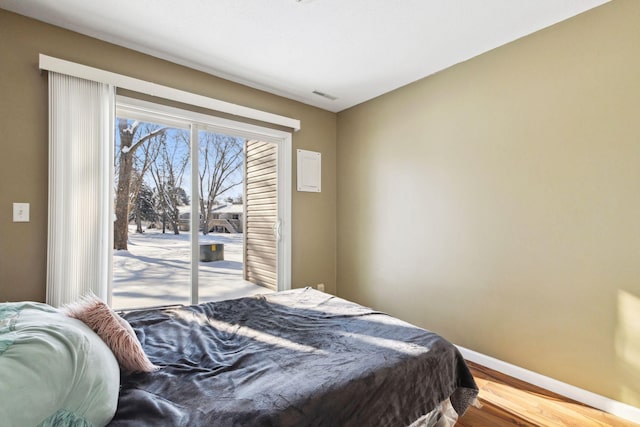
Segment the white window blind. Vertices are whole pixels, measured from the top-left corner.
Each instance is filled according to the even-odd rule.
[[[56,307],[71,302],[90,291],[106,301],[110,300],[109,290],[112,237],[112,220],[109,216],[111,199],[112,167],[111,141],[112,137],[115,93],[113,86],[49,71],[49,210],[46,302]]]

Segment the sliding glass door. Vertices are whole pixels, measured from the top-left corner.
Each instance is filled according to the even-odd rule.
[[[114,172],[114,236],[112,304],[116,309],[203,302],[289,288],[290,267],[289,234],[290,192],[281,190],[289,187],[290,165],[281,152],[290,149],[290,134],[258,128],[133,100],[118,103]]]

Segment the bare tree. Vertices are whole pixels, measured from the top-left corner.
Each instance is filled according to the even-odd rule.
[[[142,219],[146,217],[154,216],[149,212],[149,208],[153,206],[152,200],[139,200],[143,197],[148,199],[152,193],[142,191],[147,184],[145,179],[150,167],[157,158],[160,150],[161,144],[154,140],[164,133],[157,134],[150,138],[148,143],[140,145],[134,155],[134,162],[132,179],[130,185],[130,217],[133,216],[136,222],[136,233],[143,233],[142,226]],[[159,126],[145,123],[143,125],[146,135],[152,132]]]
[[[167,223],[170,225],[174,234],[179,234],[179,212],[178,208],[182,203],[184,190],[181,189],[183,177],[189,163],[189,133],[177,129],[170,139],[165,132],[160,139],[162,140],[158,156],[149,169],[156,187],[156,193],[158,200],[158,205],[163,226],[163,233],[165,232]]]
[[[202,231],[205,236],[209,231],[209,223],[212,217],[212,211],[217,197],[243,182],[241,174],[237,173],[242,168],[244,157],[244,139],[208,132],[201,132],[199,136],[199,191],[200,196],[199,203],[201,219],[203,223]]]
[[[137,121],[132,121],[118,117],[118,129],[120,140],[120,151],[118,155],[118,174],[116,190],[115,212],[116,218],[114,224],[114,249],[119,250],[126,250],[127,248],[130,201],[130,195],[133,167],[133,162],[134,154],[139,147],[154,137],[163,134],[167,128],[159,127],[147,133],[143,136],[139,137],[137,135],[140,123]]]

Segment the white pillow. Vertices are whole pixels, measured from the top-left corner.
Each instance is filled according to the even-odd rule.
[[[23,302],[0,304],[0,392],[0,419],[3,425],[13,426],[86,425],[104,426],[111,420],[116,411],[119,389],[120,371],[115,357],[103,341],[81,321],[71,318],[53,307],[41,303]]]

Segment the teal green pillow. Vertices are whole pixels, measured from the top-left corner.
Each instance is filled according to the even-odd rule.
[[[10,426],[105,426],[115,414],[119,389],[120,372],[116,359],[104,342],[85,324],[48,305],[30,302],[0,304],[0,401],[0,424]]]

